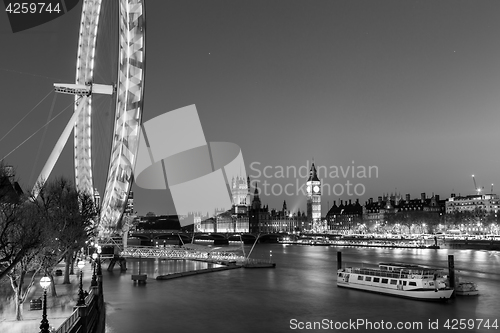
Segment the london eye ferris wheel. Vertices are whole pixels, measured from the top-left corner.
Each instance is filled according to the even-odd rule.
[[[36,196],[36,188],[48,178],[71,133],[74,133],[74,161],[75,183],[78,191],[94,196],[95,187],[93,169],[97,154],[93,154],[95,143],[93,136],[96,108],[93,97],[107,94],[113,119],[105,130],[111,134],[108,146],[109,158],[100,209],[99,232],[101,236],[111,233],[122,216],[126,206],[128,196],[133,180],[133,170],[136,160],[139,141],[141,120],[143,108],[145,65],[145,9],[143,0],[119,0],[115,1],[83,0],[76,60],[76,78],[74,84],[54,84],[56,92],[75,95],[74,113],[56,144],[37,181],[34,191]],[[110,59],[112,64],[103,64],[96,60],[97,56]],[[106,36],[112,36],[117,42],[110,42]],[[109,71],[109,76],[101,75]]]

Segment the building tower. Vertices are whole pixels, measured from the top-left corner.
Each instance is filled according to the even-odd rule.
[[[124,213],[124,215],[134,215],[134,197],[133,192],[131,189],[130,191],[127,199],[126,206]]]
[[[249,232],[252,233],[258,233],[260,228],[260,220],[261,206],[261,202],[258,189],[256,183],[255,185],[255,189],[251,207],[250,206],[249,223]]]
[[[306,184],[307,198],[307,220],[309,225],[312,229],[317,230],[320,225],[321,227],[321,182],[317,175],[317,171],[313,162],[310,170],[310,174]]]
[[[100,194],[99,193],[96,187],[94,190],[94,204],[96,208],[100,208],[101,200]]]
[[[238,177],[232,179],[232,197],[233,213],[237,215],[247,214],[248,206],[250,206],[249,182],[249,178],[246,179],[238,176]]]
[[[252,208],[253,210],[257,210],[261,208],[261,202],[258,188],[256,183],[255,187],[254,194],[252,202]]]

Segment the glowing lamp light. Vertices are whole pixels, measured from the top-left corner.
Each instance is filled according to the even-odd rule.
[[[49,277],[45,276],[41,278],[40,283],[41,286],[44,290],[48,288],[51,283],[51,281]]]
[[[82,260],[80,260],[77,265],[80,270],[82,270],[84,268],[85,264],[86,263]]]
[[[101,247],[99,246],[97,249],[98,254],[100,254],[102,251]]]
[[[98,254],[94,252],[92,255],[92,257],[95,261],[97,259],[98,255]]]

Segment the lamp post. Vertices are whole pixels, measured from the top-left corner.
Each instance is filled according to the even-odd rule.
[[[97,287],[96,272],[96,262],[98,255],[95,251],[92,255],[93,261],[93,273],[91,282],[91,286],[95,287],[96,285]]]
[[[100,256],[102,251],[101,246],[97,246],[98,259],[97,260],[97,270],[96,275],[100,276],[102,275],[101,264]]]
[[[41,278],[40,283],[41,287],[43,288],[44,292],[43,297],[44,295],[43,304],[43,309],[42,318],[40,326],[40,333],[48,333],[50,332],[49,328],[49,324],[47,318],[47,304],[46,306],[47,300],[47,289],[51,282],[50,278],[46,276],[45,276]]]
[[[80,282],[79,287],[78,300],[76,306],[84,306],[85,304],[85,296],[83,290],[83,269],[85,265],[85,262],[82,260],[80,260],[77,265],[80,270]]]

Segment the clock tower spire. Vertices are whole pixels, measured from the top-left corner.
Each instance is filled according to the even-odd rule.
[[[321,182],[317,175],[317,171],[313,160],[313,162],[310,171],[309,177],[306,183],[307,197],[307,218],[310,228],[316,230],[320,229],[321,223]]]

